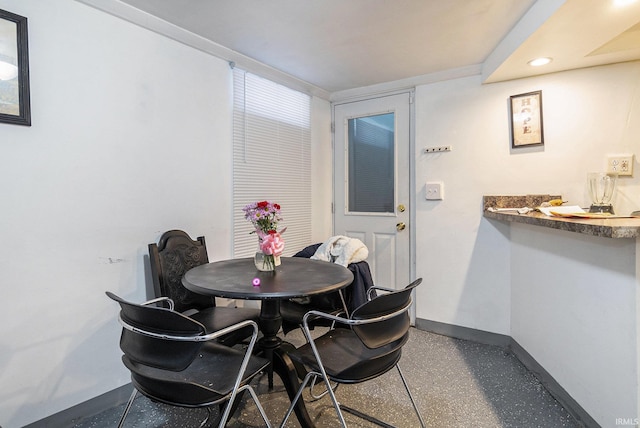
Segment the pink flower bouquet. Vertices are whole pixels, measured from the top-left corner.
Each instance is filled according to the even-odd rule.
[[[286,229],[277,232],[278,222],[283,219],[280,214],[280,205],[267,201],[261,201],[249,204],[244,207],[245,218],[253,224],[255,230],[251,233],[257,233],[259,240],[259,248],[264,256],[260,265],[256,259],[256,266],[261,270],[270,271],[275,270],[275,266],[280,265],[280,257],[284,249],[284,241],[281,235]]]

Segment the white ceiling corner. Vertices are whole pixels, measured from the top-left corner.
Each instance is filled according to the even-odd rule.
[[[327,99],[369,90],[380,91],[473,74],[482,74],[483,81],[488,83],[589,66],[640,59],[640,1],[623,10],[614,9],[612,0],[329,0],[316,1],[280,0],[77,0],[86,4],[236,64],[241,67],[299,90]],[[549,67],[535,69],[525,64],[536,56],[551,56],[555,59]]]

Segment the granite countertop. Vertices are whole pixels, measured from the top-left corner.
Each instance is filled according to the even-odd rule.
[[[525,197],[529,201],[536,201],[535,196],[519,196],[515,197],[493,196],[484,196],[484,217],[497,220],[521,223],[550,228],[609,238],[635,238],[640,237],[640,218],[627,218],[593,219],[558,217],[547,216],[540,212],[534,211],[527,214],[519,214],[515,212],[495,212],[487,211],[487,207],[501,208],[530,206],[510,203],[521,202]],[[539,195],[543,201],[560,198],[547,195]]]

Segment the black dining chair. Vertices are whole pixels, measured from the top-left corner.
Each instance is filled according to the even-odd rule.
[[[336,316],[318,311],[310,311],[303,319],[303,331],[308,343],[289,353],[292,360],[304,366],[307,372],[298,373],[303,381],[280,426],[285,425],[304,389],[308,384],[313,389],[316,379],[323,379],[326,389],[324,393],[330,396],[342,427],[347,427],[342,411],[346,411],[381,426],[390,426],[371,416],[349,407],[339,404],[334,391],[340,384],[356,384],[377,378],[395,367],[399,374],[421,426],[425,427],[423,419],[398,364],[403,346],[408,340],[410,324],[410,317],[408,312],[412,302],[411,296],[414,289],[423,281],[420,277],[401,290],[390,290],[375,286],[371,288],[384,293],[368,301],[353,311],[348,318]],[[320,316],[348,328],[333,328],[315,339],[310,335],[309,320]],[[314,398],[320,397],[311,391]],[[331,382],[337,383],[332,388]]]
[[[352,273],[354,277],[353,281],[345,288],[329,293],[301,298],[283,300],[280,305],[283,332],[286,334],[295,329],[302,328],[302,321],[305,314],[311,310],[316,310],[334,315],[342,314],[348,316],[351,311],[365,302],[367,290],[373,286],[373,281],[369,265],[365,260],[355,263],[351,263],[347,267]],[[294,257],[311,258],[321,244],[319,243],[308,246],[292,256]],[[331,326],[333,321],[317,318],[309,324],[311,330],[316,326]]]
[[[186,289],[182,284],[182,278],[189,269],[209,262],[205,240],[203,236],[193,240],[186,232],[179,230],[171,230],[164,233],[160,238],[158,244],[152,243],[148,245],[151,271],[153,281],[155,297],[170,297],[174,302],[176,311],[184,313],[205,326],[208,332],[213,332],[246,320],[259,321],[259,309],[216,306],[215,298],[198,294]],[[220,342],[229,345],[239,344],[251,335],[251,328],[240,329],[218,338]]]
[[[208,414],[201,426],[205,425],[211,417],[211,407],[220,405],[219,428],[224,427],[231,414],[237,407],[243,391],[249,391],[267,427],[271,426],[255,392],[249,383],[251,379],[268,366],[268,360],[251,355],[258,335],[258,327],[254,321],[246,320],[215,332],[208,332],[202,324],[174,310],[172,300],[168,298],[157,298],[141,304],[131,303],[107,291],[106,295],[120,305],[119,321],[123,328],[120,340],[120,347],[123,352],[122,361],[130,372],[134,389],[119,422],[118,428],[122,426],[138,392],[154,401],[174,406],[190,408],[207,408]],[[243,349],[229,347],[216,341],[220,336],[248,327],[253,331],[248,345]],[[158,303],[169,307],[156,306]]]

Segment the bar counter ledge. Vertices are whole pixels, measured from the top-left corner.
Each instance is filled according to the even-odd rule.
[[[581,218],[551,217],[537,211],[532,211],[526,214],[520,214],[516,212],[496,212],[488,211],[488,208],[520,208],[525,207],[534,208],[547,201],[554,199],[562,199],[557,195],[527,195],[525,196],[483,196],[483,203],[484,217],[490,219],[521,223],[608,238],[635,238],[640,237],[640,217],[636,218],[585,219]]]

